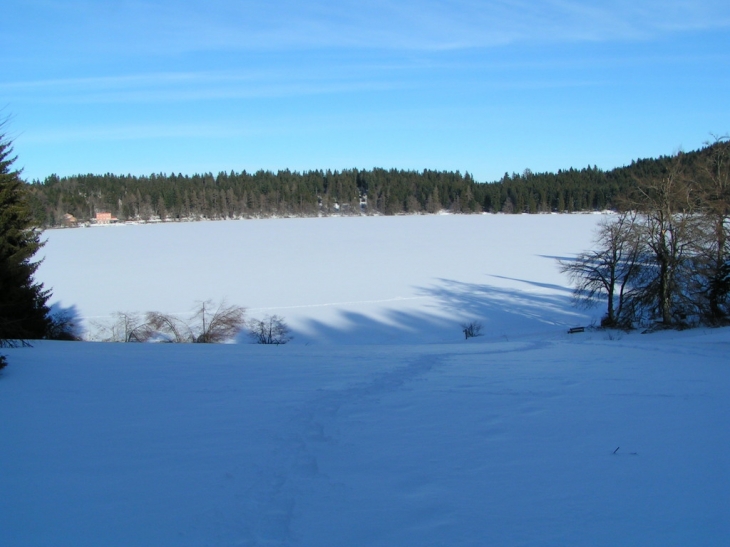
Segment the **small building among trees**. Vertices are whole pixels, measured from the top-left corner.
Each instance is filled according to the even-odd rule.
[[[111,212],[97,212],[95,218],[96,224],[108,224],[112,223],[117,222],[118,219],[112,216]]]

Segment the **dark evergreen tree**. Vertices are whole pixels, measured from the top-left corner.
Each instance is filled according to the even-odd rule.
[[[33,227],[32,216],[26,194],[26,187],[20,177],[20,172],[13,169],[14,158],[12,144],[4,132],[0,132],[0,345],[11,345],[20,340],[45,337],[50,324],[46,302],[50,295],[50,291],[44,290],[43,285],[34,281],[33,276],[39,266],[39,262],[33,262],[32,258],[42,245],[39,232]],[[0,124],[1,131],[4,124]]]

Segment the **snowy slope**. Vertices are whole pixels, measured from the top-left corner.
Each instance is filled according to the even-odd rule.
[[[47,231],[46,259],[38,274],[64,306],[75,305],[85,319],[101,318],[116,310],[186,311],[195,299],[222,298],[252,307],[251,314],[282,313],[297,330],[297,342],[286,346],[125,344],[41,342],[32,347],[6,350],[10,364],[0,375],[0,546],[34,547],[95,546],[486,546],[725,546],[730,535],[726,514],[730,503],[730,378],[728,329],[617,335],[593,331],[569,336],[565,326],[587,323],[601,311],[579,312],[571,308],[569,291],[553,260],[588,248],[598,215],[492,216],[461,216],[247,221]],[[463,342],[458,321],[480,317],[486,336]]]
[[[161,311],[186,316],[196,301],[225,298],[228,302],[249,307],[251,317],[275,313],[285,317],[296,332],[295,343],[418,343],[455,340],[462,336],[458,324],[466,319],[481,319],[489,336],[501,337],[516,331],[545,332],[591,321],[600,311],[585,314],[572,308],[564,276],[557,271],[555,257],[570,256],[590,247],[594,227],[602,215],[442,215],[431,216],[283,219],[101,227],[46,231],[45,259],[37,275],[51,289],[61,306],[74,306],[85,320],[101,321],[118,311]]]
[[[50,343],[9,351],[11,365],[0,378],[0,451],[3,455],[0,490],[0,545],[25,546],[294,546],[449,546],[454,545],[647,546],[726,545],[728,537],[730,421],[728,355],[730,332],[725,330],[633,335],[614,341],[598,333],[534,341],[393,346],[195,346]]]

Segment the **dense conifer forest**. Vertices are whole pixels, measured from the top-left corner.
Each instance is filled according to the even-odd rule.
[[[533,173],[527,170],[521,174],[505,174],[501,180],[487,183],[475,181],[469,173],[424,170],[420,172],[390,169],[292,172],[288,170],[281,171],[235,172],[197,175],[155,174],[148,176],[106,175],[49,176],[45,180],[29,182],[33,215],[38,225],[46,227],[61,226],[71,221],[85,222],[94,219],[97,213],[107,212],[120,221],[185,220],[295,216],[434,213],[443,210],[459,213],[497,212],[512,213],[571,212],[621,208],[621,196],[627,196],[638,180],[662,175],[671,156],[634,161],[631,165],[606,171],[593,167],[563,170],[553,173]],[[684,162],[691,172],[708,155],[709,147],[684,154]]]

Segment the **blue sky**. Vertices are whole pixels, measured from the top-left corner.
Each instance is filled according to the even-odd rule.
[[[633,159],[696,149],[715,134],[730,132],[730,4],[726,1],[625,0],[377,1],[171,1],[7,0],[3,6],[3,31],[0,37],[0,101],[24,176],[29,180],[82,173],[148,174],[152,173],[365,168],[442,169],[468,171],[481,181],[496,180],[506,172],[548,171],[594,164],[606,169],[630,163]]]

